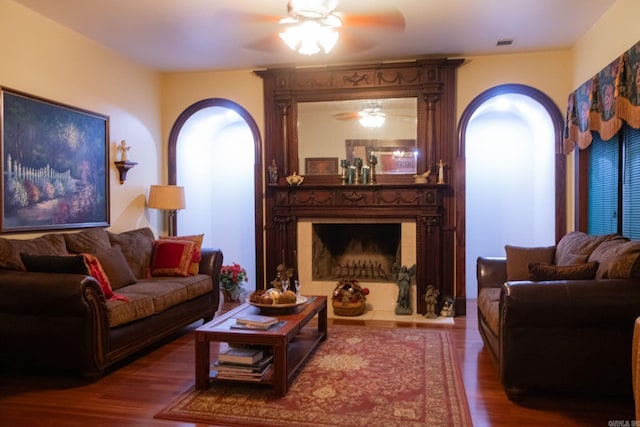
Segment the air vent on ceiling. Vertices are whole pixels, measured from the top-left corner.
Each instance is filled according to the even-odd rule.
[[[513,44],[514,40],[515,39],[499,39],[496,45],[499,46],[509,46]]]

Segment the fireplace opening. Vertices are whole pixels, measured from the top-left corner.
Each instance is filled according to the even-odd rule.
[[[313,223],[312,228],[312,280],[336,280],[347,278],[370,282],[390,282],[394,280],[392,274],[392,267],[394,263],[400,264],[401,256],[400,250],[401,232],[401,223]]]

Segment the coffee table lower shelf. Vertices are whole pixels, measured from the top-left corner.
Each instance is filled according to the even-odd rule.
[[[310,329],[304,329],[293,340],[289,342],[287,350],[287,382],[290,383],[291,379],[297,372],[317,346],[324,336],[317,331]],[[218,382],[244,382],[258,384],[274,384],[274,371],[273,366],[271,368],[263,378],[259,379],[223,378],[218,378],[215,369],[211,369],[209,379],[209,383]]]
[[[309,302],[302,306],[294,312],[277,316],[283,323],[280,327],[266,331],[233,329],[229,326],[239,314],[257,313],[258,309],[248,304],[244,304],[220,317],[196,329],[196,389],[206,389],[212,382],[223,381],[233,381],[272,385],[276,394],[285,396],[292,378],[314,350],[327,336],[327,296],[315,296],[309,298]],[[273,357],[270,371],[262,378],[217,378],[217,370],[211,368],[210,355],[210,342],[225,342],[229,344],[254,345],[261,346],[271,350]],[[317,328],[306,325],[317,315]]]

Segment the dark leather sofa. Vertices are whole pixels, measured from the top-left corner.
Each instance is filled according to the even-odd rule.
[[[32,272],[5,267],[0,269],[0,363],[4,368],[27,367],[79,372],[87,378],[96,378],[102,375],[105,369],[145,348],[170,336],[182,328],[201,319],[205,321],[212,319],[219,306],[219,279],[223,256],[221,250],[202,248],[198,274],[182,277],[149,277],[140,272],[134,283],[113,290],[124,299],[107,299],[96,277],[79,274]],[[136,265],[142,266],[149,261],[153,235],[148,228],[118,234],[108,233],[107,241],[122,243],[126,258],[134,269]],[[33,240],[32,250],[41,252],[57,247],[45,239],[59,236],[47,235]],[[73,235],[78,236],[86,235],[88,241],[93,242],[96,235],[107,236],[107,231],[97,229]],[[9,246],[23,243],[0,238],[0,255],[7,255]]]
[[[537,281],[525,280],[508,281],[507,258],[481,257],[477,259],[478,301],[478,327],[484,343],[497,367],[499,377],[508,397],[515,401],[521,399],[529,392],[583,393],[632,397],[631,348],[635,320],[640,314],[640,279],[638,275],[638,242],[631,243],[617,236],[619,240],[635,254],[622,263],[629,266],[630,278],[607,278],[621,274],[611,273],[619,259],[626,255],[614,249],[599,251],[602,277],[575,280],[569,278]],[[583,260],[588,260],[595,252],[584,243],[590,237],[581,233],[572,235],[583,240],[583,247],[571,250],[590,252]],[[558,260],[560,253],[553,257]]]

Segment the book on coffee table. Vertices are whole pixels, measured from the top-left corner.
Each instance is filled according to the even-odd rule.
[[[250,365],[256,363],[262,359],[264,355],[263,350],[258,348],[232,347],[228,347],[228,348],[220,352],[218,358],[219,362],[225,362],[245,364]]]
[[[260,315],[245,314],[240,316],[236,317],[236,323],[240,325],[252,326],[257,327],[267,328],[275,324],[279,321],[276,317]]]

